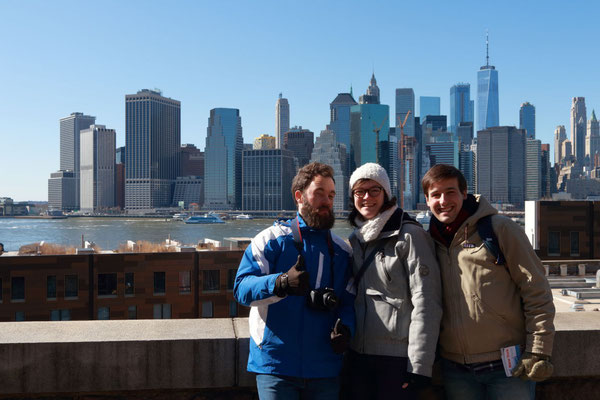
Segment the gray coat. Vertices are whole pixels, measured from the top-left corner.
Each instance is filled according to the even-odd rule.
[[[358,285],[355,303],[356,323],[356,333],[351,344],[353,350],[362,354],[408,357],[408,371],[421,375],[430,376],[434,359],[442,313],[442,299],[440,273],[431,236],[419,224],[399,208],[391,214],[384,212],[378,216],[379,220],[354,231],[349,240],[353,249],[353,270],[355,277],[364,261],[373,250],[379,248],[377,255],[362,277]]]

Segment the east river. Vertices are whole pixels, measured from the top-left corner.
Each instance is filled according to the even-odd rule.
[[[227,237],[252,237],[265,228],[273,224],[274,219],[232,220],[228,220],[223,224],[186,224],[182,221],[174,221],[170,219],[160,218],[151,219],[143,218],[104,218],[77,217],[64,219],[38,219],[0,218],[0,243],[4,243],[5,251],[18,251],[20,246],[43,241],[67,246],[80,247],[82,234],[86,241],[92,241],[105,250],[115,249],[129,240],[135,241],[143,240],[155,243],[163,242],[169,237],[184,244],[194,245],[206,238],[220,241]],[[345,220],[337,219],[333,231],[344,239],[348,237],[352,230],[350,224]]]

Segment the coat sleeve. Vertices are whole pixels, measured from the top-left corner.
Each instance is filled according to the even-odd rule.
[[[274,294],[275,281],[281,273],[272,273],[275,269],[275,262],[281,251],[281,246],[277,239],[273,234],[271,229],[267,229],[255,237],[247,248],[244,253],[237,272],[234,285],[234,297],[241,304],[247,306],[254,306],[262,304],[269,304],[274,303],[282,299]]]
[[[438,338],[442,313],[442,299],[440,271],[432,239],[422,228],[415,225],[407,225],[404,235],[406,246],[406,265],[410,291],[410,298],[413,306],[409,331],[408,358],[408,371],[420,375],[431,376]]]
[[[520,293],[525,319],[525,325],[527,334],[525,351],[551,356],[552,352],[554,333],[554,322],[555,310],[552,293],[545,275],[542,264],[521,227],[511,220],[504,217],[497,217],[492,219],[494,229],[498,237],[499,245],[505,257],[508,270]]]

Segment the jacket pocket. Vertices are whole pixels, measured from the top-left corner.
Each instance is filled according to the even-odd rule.
[[[406,339],[408,335],[408,328],[410,321],[410,311],[407,315],[406,299],[390,297],[375,289],[367,288],[366,291],[367,298],[365,331],[367,340],[371,339],[396,340]]]
[[[502,315],[497,312],[491,307],[484,302],[478,295],[472,293],[472,298],[476,306],[477,313],[478,313],[480,318],[483,316],[487,317],[491,317],[497,321],[503,324],[508,324],[508,322]]]

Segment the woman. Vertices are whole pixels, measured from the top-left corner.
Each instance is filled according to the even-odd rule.
[[[347,399],[414,399],[418,389],[429,384],[438,336],[442,311],[440,274],[431,238],[415,220],[397,206],[396,198],[392,197],[389,179],[385,170],[378,164],[368,163],[355,170],[350,179],[351,199],[350,223],[356,228],[349,238],[353,251],[353,269],[356,294],[355,306],[356,320],[356,333],[351,343],[351,349],[346,356],[344,393]]]

